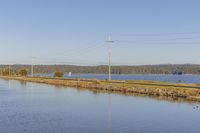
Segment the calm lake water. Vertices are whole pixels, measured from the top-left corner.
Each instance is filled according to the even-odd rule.
[[[157,81],[172,82],[176,83],[180,82],[185,83],[200,83],[200,75],[164,75],[148,74],[132,74],[128,75],[128,74],[121,75],[117,74],[113,74],[112,77],[112,79],[117,80],[148,80]],[[67,78],[85,78],[90,79],[94,78],[99,79],[108,79],[108,75],[106,74],[72,74],[72,76],[70,77],[67,75],[64,76]],[[53,76],[53,74],[41,74],[41,76]]]
[[[82,90],[74,88],[61,87],[42,84],[16,81],[0,80],[0,133],[200,133],[200,108],[193,108],[200,105],[196,103],[180,103],[154,99],[146,97],[132,96],[128,96],[116,94],[108,94],[102,93],[98,94],[88,90]]]

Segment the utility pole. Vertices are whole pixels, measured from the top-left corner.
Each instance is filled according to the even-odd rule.
[[[3,74],[3,70],[2,69],[4,68],[1,68],[1,77]]]
[[[107,41],[106,42],[108,45],[108,54],[109,58],[108,56],[109,60],[108,58],[109,62],[109,69],[108,67],[109,77],[108,75],[109,79],[110,82],[111,78],[111,44],[115,42],[111,39],[111,36],[109,36]]]
[[[35,58],[36,60],[36,57],[30,57],[32,58],[31,61],[31,77],[35,76],[34,75],[34,62],[33,64]]]
[[[31,77],[33,77],[33,63],[32,61],[31,68]]]
[[[9,63],[9,76],[11,76],[11,65]]]

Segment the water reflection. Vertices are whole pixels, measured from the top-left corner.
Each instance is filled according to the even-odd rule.
[[[19,82],[22,87],[26,87],[27,86],[27,82],[25,81],[20,80]]]
[[[178,99],[159,97],[155,97],[130,93],[116,93],[105,91],[98,91],[94,89],[74,88],[33,83],[28,82],[26,83],[15,81],[10,81],[11,89],[8,88],[8,82],[0,81],[0,122],[0,133],[7,133],[17,132],[22,133],[56,133],[54,132],[63,133],[69,132],[72,133],[126,133],[124,132],[132,133],[136,132],[137,133],[161,133],[199,133],[200,114],[199,104],[187,102]]]
[[[159,101],[168,101],[174,103],[182,103],[180,102],[184,103],[195,104],[193,103],[198,103],[200,102],[193,101],[189,101],[184,98],[172,97],[162,96],[158,96],[143,94],[136,93],[122,92],[113,92],[115,91],[109,92],[107,89],[106,91],[102,90],[96,90],[92,89],[89,91],[91,91],[96,95],[103,94],[101,93],[107,94],[111,94],[109,93],[116,94],[124,96],[128,96],[139,97],[146,97]],[[80,90],[84,90],[86,89],[82,89]]]
[[[112,105],[111,96],[112,95],[108,94],[108,129],[110,133],[112,132]]]
[[[48,85],[55,88],[55,91],[62,91],[62,89],[71,89],[75,90],[74,89],[79,93],[84,92],[88,92],[88,91],[93,93],[95,95],[106,94],[110,95],[111,94],[116,94],[125,96],[142,97],[146,97],[160,101],[169,101],[173,103],[179,103],[183,102],[184,103],[188,103],[192,104],[197,103],[197,104],[200,102],[190,101],[189,101],[184,98],[162,96],[157,96],[145,94],[132,93],[128,92],[118,92],[106,90],[100,90],[89,88],[91,89],[85,88],[79,88],[81,87],[73,88],[60,85]],[[29,83],[29,88],[34,88],[34,84],[36,83],[32,83],[27,81],[21,81],[11,80],[3,79],[4,82],[5,80],[8,85],[8,88],[11,88],[12,82],[19,82],[22,88],[26,88],[27,87],[27,83]],[[42,84],[45,85],[47,84]],[[111,99],[110,97],[109,99]]]

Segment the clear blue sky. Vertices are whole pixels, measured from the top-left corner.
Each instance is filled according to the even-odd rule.
[[[199,0],[0,0],[0,64],[5,64],[9,63],[13,64],[18,63],[29,64],[33,56],[33,62],[39,64],[71,64],[92,65],[105,64],[107,61],[107,48],[104,41],[110,33],[115,42],[112,48],[113,53],[112,58],[113,64],[126,64],[130,65],[149,64],[172,64],[189,63],[200,64],[200,15]]]

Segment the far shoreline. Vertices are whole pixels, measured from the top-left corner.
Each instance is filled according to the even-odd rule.
[[[200,82],[200,75],[196,74],[184,74],[180,75],[168,74],[112,74],[112,79],[115,80],[143,80],[147,81],[164,82],[180,83],[195,84],[199,84]],[[92,79],[103,80],[107,80],[108,78],[108,74],[89,73],[75,73],[70,76],[66,73],[64,74],[64,78],[81,78]],[[35,74],[35,76],[42,77],[53,77],[53,73],[41,74],[37,73],[39,74]],[[193,76],[194,78],[194,79],[192,78]],[[30,74],[29,76],[31,76]]]

